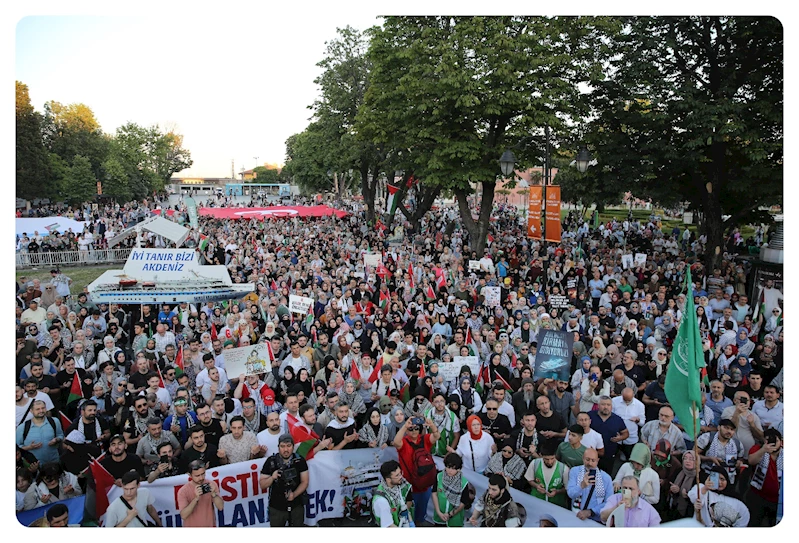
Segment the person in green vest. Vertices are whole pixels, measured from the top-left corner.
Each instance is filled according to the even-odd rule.
[[[411,486],[403,477],[401,468],[398,462],[394,460],[389,460],[381,465],[380,472],[383,480],[374,491],[371,506],[376,523],[380,527],[414,527],[413,518],[413,499],[411,493]]]
[[[556,459],[556,448],[554,444],[546,442],[542,445],[541,452],[542,456],[533,460],[526,471],[525,476],[532,488],[531,492],[532,496],[549,502],[570,510],[570,501],[567,495],[567,485],[569,474],[569,467]]]
[[[444,470],[438,473],[434,487],[433,501],[434,509],[433,522],[436,526],[457,527],[464,527],[465,513],[472,505],[476,496],[476,490],[462,474],[463,459],[456,453],[452,452],[444,457]]]
[[[460,424],[455,414],[448,409],[445,395],[439,392],[434,395],[431,407],[424,411],[423,415],[425,419],[430,418],[436,425],[440,432],[441,436],[434,444],[430,454],[435,456],[444,457],[449,453],[454,453],[460,438]]]

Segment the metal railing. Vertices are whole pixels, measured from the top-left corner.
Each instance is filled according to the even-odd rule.
[[[15,255],[17,268],[27,268],[69,266],[84,266],[127,261],[131,248],[114,248],[112,249],[95,249],[88,251],[76,251],[42,252],[34,253],[20,252]]]

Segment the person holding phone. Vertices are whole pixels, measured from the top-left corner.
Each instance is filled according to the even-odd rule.
[[[734,496],[727,469],[714,465],[710,473],[715,474],[712,479],[709,474],[702,485],[693,487],[688,493],[688,498],[694,505],[694,510],[697,514],[697,519],[707,527],[718,526],[744,527],[748,525],[750,520],[750,512],[746,505]],[[725,514],[721,515],[721,510],[725,510]]]
[[[591,447],[584,452],[583,465],[570,470],[567,488],[567,494],[573,501],[573,510],[577,511],[576,516],[581,520],[591,519],[597,522],[601,522],[600,514],[608,499],[613,494],[613,485],[611,477],[605,472],[598,468],[599,458],[597,451]]]
[[[621,492],[613,495],[607,501],[600,514],[602,521],[611,527],[656,527],[660,525],[661,517],[651,504],[641,498],[638,478],[632,475],[621,478]],[[620,517],[617,513],[623,513],[623,523],[616,524],[616,519]]]
[[[782,434],[776,428],[769,428],[764,431],[765,445],[756,444],[749,449],[748,460],[753,469],[753,473],[746,499],[746,504],[751,514],[750,526],[775,526],[778,521],[778,509],[783,482],[783,468],[784,462]]]

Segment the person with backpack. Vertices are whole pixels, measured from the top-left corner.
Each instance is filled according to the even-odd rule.
[[[47,415],[45,402],[41,400],[32,400],[30,412],[34,417],[19,425],[16,430],[16,443],[22,450],[31,452],[40,464],[59,461],[59,446],[64,439],[64,434],[59,421]]]
[[[380,472],[383,480],[374,491],[371,506],[373,516],[377,525],[382,528],[395,527],[413,527],[414,523],[412,519],[414,507],[413,497],[409,495],[411,491],[411,486],[403,477],[403,471],[397,461],[389,460],[381,465]]]
[[[701,469],[708,474],[714,466],[718,466],[727,470],[729,483],[735,485],[737,472],[744,464],[744,448],[740,441],[734,437],[736,430],[736,424],[731,419],[720,419],[717,432],[708,432],[700,435],[697,439],[697,446],[699,450],[699,458],[701,462]]]
[[[400,428],[395,437],[393,444],[397,448],[400,467],[405,478],[411,484],[414,507],[414,521],[417,526],[421,526],[425,522],[428,503],[432,494],[432,487],[436,479],[437,471],[432,455],[433,447],[440,437],[440,432],[431,418],[412,417]],[[426,427],[430,432],[422,433]]]

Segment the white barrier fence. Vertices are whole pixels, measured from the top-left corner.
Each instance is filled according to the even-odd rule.
[[[39,252],[35,253],[21,252],[15,255],[17,268],[57,267],[62,266],[84,266],[127,261],[131,248],[114,248],[112,249],[95,249],[88,251]]]

